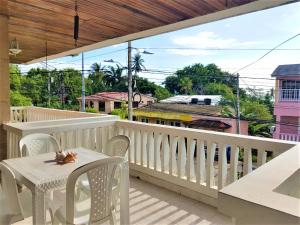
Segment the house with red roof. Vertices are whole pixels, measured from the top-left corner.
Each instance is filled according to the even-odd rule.
[[[118,109],[121,108],[122,101],[123,102],[128,105],[128,93],[126,92],[100,92],[85,97],[86,105],[86,107],[92,108],[99,112],[111,113],[114,109]],[[152,97],[153,96],[137,93],[133,93],[133,108],[136,108],[152,104],[156,101],[156,98]],[[79,102],[81,108],[81,103],[82,97],[76,98]]]

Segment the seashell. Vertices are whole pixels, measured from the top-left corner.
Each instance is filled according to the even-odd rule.
[[[65,152],[61,151],[60,152],[56,152],[56,155],[55,160],[59,162],[63,161],[67,154]]]
[[[75,162],[77,158],[77,153],[71,152],[69,152],[63,160],[64,163]]]

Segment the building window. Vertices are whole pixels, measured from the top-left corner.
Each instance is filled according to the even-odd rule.
[[[171,121],[170,124],[172,126],[181,127],[181,123],[177,121]]]
[[[156,124],[159,124],[164,125],[165,123],[165,121],[163,120],[158,119],[157,121],[156,119]]]
[[[134,101],[132,104],[133,109],[134,108],[138,108],[139,104],[139,102],[138,101]]]
[[[118,109],[121,108],[121,102],[114,102],[114,109]]]
[[[105,102],[99,101],[99,111],[103,111],[104,113],[105,109]]]
[[[142,117],[141,122],[148,123],[149,122],[147,118],[143,118]]]
[[[299,101],[300,97],[300,81],[292,80],[282,80],[281,83],[281,89],[279,93],[280,93],[280,100],[283,101]]]
[[[300,81],[298,80],[283,80],[282,83],[282,87],[280,88],[285,89],[300,89]]]

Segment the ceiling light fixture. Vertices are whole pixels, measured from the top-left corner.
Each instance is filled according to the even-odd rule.
[[[19,44],[16,38],[14,39],[10,42],[9,53],[9,55],[13,55],[15,56],[23,51],[19,48]]]

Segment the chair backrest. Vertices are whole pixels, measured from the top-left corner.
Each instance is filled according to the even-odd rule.
[[[111,216],[112,208],[111,202],[112,196],[112,187],[113,177],[116,169],[123,161],[123,157],[112,157],[99,160],[85,165],[73,171],[68,178],[66,189],[66,216],[67,224],[74,224],[74,197],[76,182],[80,175],[87,174],[88,179],[90,188],[91,196],[90,218],[89,224],[93,224],[105,220]]]
[[[44,153],[51,152],[55,152],[60,151],[60,147],[56,139],[52,136],[48,134],[38,133],[34,133],[36,134],[30,134],[22,138],[19,143],[20,156],[32,156]]]
[[[123,135],[119,135],[112,137],[108,142],[107,144],[107,148],[105,153],[110,156],[117,156],[124,157],[126,154],[130,146],[130,140],[127,136]]]
[[[5,206],[10,216],[21,216],[24,220],[22,209],[18,195],[17,183],[15,177],[15,176],[11,169],[5,164],[0,162],[0,165],[2,188],[3,195],[6,199],[6,204]]]

